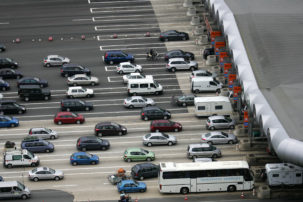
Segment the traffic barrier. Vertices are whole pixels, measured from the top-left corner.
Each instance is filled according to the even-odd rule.
[[[48,41],[53,41],[53,37],[51,36],[49,36],[48,39]]]

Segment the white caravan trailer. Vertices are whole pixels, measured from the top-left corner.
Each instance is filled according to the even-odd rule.
[[[273,164],[267,164],[265,165],[267,178],[268,184],[270,186],[291,185],[301,185],[303,182],[302,180],[303,168],[289,163],[277,163]]]
[[[214,96],[212,97],[195,97],[194,102],[195,106],[195,110],[196,116],[200,117],[201,116],[221,115],[225,115],[232,116],[233,109],[232,108],[229,98],[224,96]]]

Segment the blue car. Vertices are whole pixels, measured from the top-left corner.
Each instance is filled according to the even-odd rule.
[[[34,153],[39,152],[47,152],[45,153],[53,152],[54,150],[54,145],[51,143],[47,141],[37,138],[32,138],[34,139],[23,140],[21,143],[21,148],[23,149],[27,149],[29,151]]]
[[[146,184],[143,182],[139,182],[132,180],[122,180],[121,182],[117,184],[118,193],[119,192],[145,192],[147,188],[146,189]]]
[[[97,155],[91,154],[84,152],[75,152],[77,153],[73,153],[70,157],[70,162],[73,166],[80,165],[85,165],[90,164],[94,165],[99,163],[99,157]]]
[[[16,118],[8,116],[0,115],[0,127],[14,127],[19,126],[19,120]]]
[[[112,51],[106,51],[104,55],[104,62],[107,64],[111,64],[123,62],[134,62],[135,59],[133,55],[129,54],[126,53],[120,50],[114,50]]]
[[[1,79],[0,80],[0,90],[5,91],[9,90],[10,88],[10,87],[9,83]]]

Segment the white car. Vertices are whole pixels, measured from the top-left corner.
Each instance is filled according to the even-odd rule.
[[[99,84],[99,80],[97,77],[89,76],[85,75],[87,74],[76,74],[72,76],[67,78],[67,84],[70,85],[75,85],[73,86],[82,85],[90,85],[94,86],[98,84]]]
[[[117,73],[121,74],[126,73],[142,72],[142,66],[140,65],[136,65],[129,62],[123,62],[119,64],[116,68]]]
[[[0,93],[0,101],[3,97],[3,94]]]
[[[187,61],[183,58],[170,58],[166,66],[167,70],[170,71],[175,72],[177,70],[189,70],[193,71],[198,69],[198,63],[195,61],[189,60],[191,61]]]
[[[155,102],[150,98],[144,98],[141,96],[131,96],[133,97],[129,97],[123,100],[125,101],[123,103],[125,107],[130,108],[138,107],[142,108],[143,107],[154,106],[155,104]]]
[[[131,74],[123,75],[123,82],[125,83],[129,83],[127,82],[131,79],[143,79],[147,78],[149,79],[153,79],[153,76],[151,75],[144,75],[140,73],[129,73]]]
[[[93,89],[87,89],[80,86],[76,86],[78,87],[69,87],[67,91],[67,97],[71,98],[86,97],[92,97],[94,96],[94,92]]]
[[[29,136],[35,136],[42,139],[57,139],[59,137],[57,132],[51,129],[47,128],[31,128],[29,131],[28,137]]]
[[[44,66],[47,67],[56,66],[60,66],[71,62],[71,60],[69,58],[60,56],[58,55],[48,55],[48,56],[44,58],[43,63]]]

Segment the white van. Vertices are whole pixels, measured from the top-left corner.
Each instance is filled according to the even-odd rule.
[[[195,77],[197,78],[192,78],[191,83],[191,88],[192,92],[196,93],[203,92],[220,92],[220,90],[222,87],[222,83],[215,79],[217,78],[209,77]]]
[[[219,115],[225,115],[232,116],[233,111],[231,103],[228,97],[222,96],[215,96],[211,97],[195,97],[194,101],[195,109],[196,116],[200,117],[204,116]]]
[[[30,198],[31,194],[29,189],[24,185],[18,181],[4,181],[0,182],[0,198],[3,199],[12,199],[17,198],[26,199]]]
[[[273,164],[266,164],[265,167],[266,170],[267,180],[269,186],[294,185],[300,185],[303,183],[302,179],[303,173],[303,168],[289,163],[275,163]]]
[[[157,82],[152,79],[146,78],[144,79],[131,79],[128,81],[128,85],[127,89],[128,95],[135,95],[133,96],[140,94],[154,94],[158,95],[163,93],[163,87]]]
[[[4,165],[6,168],[10,168],[18,166],[30,166],[34,167],[39,165],[39,160],[38,156],[35,155],[29,151],[25,149],[21,150],[18,150],[8,151],[4,153]]]

